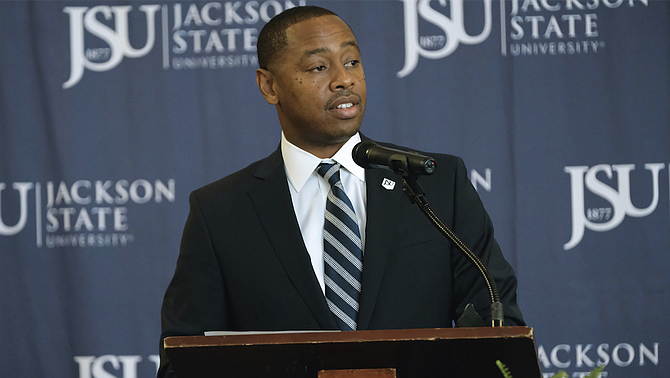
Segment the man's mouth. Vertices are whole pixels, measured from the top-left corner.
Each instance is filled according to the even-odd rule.
[[[327,108],[332,114],[338,118],[343,119],[350,119],[355,117],[359,115],[361,111],[360,106],[361,100],[356,94],[352,93],[347,93],[331,100],[327,106]]]
[[[347,109],[355,105],[352,103],[344,103],[337,106],[335,107],[338,109]]]

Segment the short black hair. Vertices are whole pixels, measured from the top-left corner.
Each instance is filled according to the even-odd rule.
[[[330,15],[338,16],[337,14],[327,9],[315,6],[300,6],[298,7],[290,8],[275,16],[264,26],[259,34],[257,42],[257,55],[260,68],[268,70],[268,66],[276,57],[276,56],[284,51],[288,45],[286,31],[289,27],[298,23],[312,18]]]

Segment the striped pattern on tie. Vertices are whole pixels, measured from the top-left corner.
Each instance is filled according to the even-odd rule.
[[[362,243],[356,215],[352,203],[346,195],[340,179],[340,165],[322,163],[318,168],[317,172],[328,181],[331,187],[327,197],[324,227],[324,263],[326,294],[327,303],[336,318],[341,330],[356,330],[361,288],[362,264]]]

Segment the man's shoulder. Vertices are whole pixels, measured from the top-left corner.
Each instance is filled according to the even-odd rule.
[[[233,195],[236,193],[242,193],[247,191],[252,187],[265,179],[277,169],[281,167],[282,162],[280,153],[276,151],[267,157],[254,162],[245,167],[222,178],[199,188],[194,191],[199,198],[208,198],[212,196]]]

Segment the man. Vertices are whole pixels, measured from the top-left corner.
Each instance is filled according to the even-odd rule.
[[[175,275],[166,293],[162,309],[163,337],[175,335],[198,335],[208,330],[377,329],[451,327],[470,301],[485,318],[490,314],[490,301],[486,285],[474,265],[454,246],[402,194],[401,178],[387,171],[363,169],[354,163],[350,151],[361,139],[359,132],[366,104],[366,84],[358,46],[352,30],[334,13],[318,7],[297,7],[279,14],[264,27],[258,38],[259,66],[256,76],[259,89],[268,103],[275,105],[282,130],[281,147],[265,159],[190,194],[191,210],[185,227]],[[506,325],[524,325],[516,300],[516,279],[493,237],[491,222],[469,181],[462,161],[454,156],[434,154],[438,169],[434,175],[420,179],[434,210],[487,265],[496,281],[505,310]],[[332,203],[338,202],[355,226],[349,229],[346,241],[353,249],[341,247]],[[159,377],[173,375],[162,346]],[[331,274],[338,269],[354,289],[342,287]],[[339,290],[340,298],[348,298],[349,309],[331,296]],[[350,257],[348,261],[339,260],[333,244]],[[362,261],[362,269],[340,268],[350,262],[355,266]],[[340,200],[342,190],[346,199]]]

